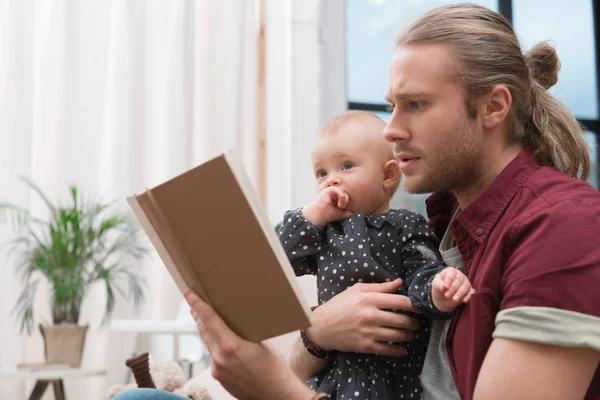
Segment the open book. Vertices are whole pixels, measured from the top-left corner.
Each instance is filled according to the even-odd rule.
[[[222,316],[226,323],[245,340],[259,341],[309,326],[308,316],[310,311],[281,244],[238,156],[231,152],[215,158],[141,194],[126,198],[181,292],[188,287],[193,289]]]

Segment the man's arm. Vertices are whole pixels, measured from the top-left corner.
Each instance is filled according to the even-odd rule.
[[[217,313],[189,288],[184,294],[198,327],[198,331],[212,358],[212,374],[231,394],[240,399],[271,399],[308,400],[315,394],[290,369],[282,355],[268,345],[249,342],[242,339],[231,330]],[[411,340],[414,336],[414,331],[419,329],[419,321],[404,315],[386,311],[386,309],[413,310],[407,297],[389,293],[395,293],[401,284],[401,280],[381,284],[358,284],[336,296],[328,302],[315,310],[311,319],[313,326],[325,342],[319,341],[309,333],[309,337],[322,347],[328,349],[339,346],[350,351],[395,355],[404,355],[407,351],[399,346],[393,346],[378,341],[394,341],[399,342]],[[332,343],[331,348],[326,343]]]
[[[583,399],[587,391],[594,374],[600,361],[600,353],[590,348],[576,348],[564,347],[500,338],[495,338],[489,349],[478,377],[474,395],[474,400],[534,399],[555,400]]]
[[[316,358],[308,353],[303,344],[301,339],[298,339],[294,344],[291,352],[289,364],[292,370],[302,381],[306,381],[310,378],[322,372],[327,365],[328,361],[324,359]]]

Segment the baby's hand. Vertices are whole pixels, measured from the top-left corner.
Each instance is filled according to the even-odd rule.
[[[435,277],[432,283],[432,297],[435,307],[442,312],[452,312],[455,308],[464,303],[468,303],[471,296],[475,291],[472,287],[467,277],[457,269],[453,267],[446,268]]]
[[[312,223],[318,226],[324,226],[330,222],[347,218],[352,215],[351,211],[345,209],[350,200],[348,194],[339,187],[331,186],[319,192],[314,202],[304,207],[302,211],[305,218]]]

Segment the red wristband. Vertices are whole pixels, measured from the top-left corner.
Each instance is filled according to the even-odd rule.
[[[301,339],[304,346],[307,351],[313,356],[317,358],[323,359],[327,359],[329,354],[327,351],[322,349],[313,343],[307,336],[306,329],[302,329],[300,332]],[[318,306],[311,307],[311,311],[314,311]]]

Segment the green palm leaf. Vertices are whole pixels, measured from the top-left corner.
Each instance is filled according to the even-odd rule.
[[[49,220],[45,221],[32,217],[28,210],[6,203],[0,203],[0,221],[10,220],[17,229],[16,236],[3,245],[9,246],[8,257],[16,260],[15,268],[25,284],[13,310],[21,330],[30,333],[34,325],[33,303],[38,285],[43,278],[51,285],[51,298],[52,318],[54,323],[68,322],[78,323],[81,306],[91,286],[100,283],[105,287],[107,295],[103,324],[108,321],[114,310],[117,295],[129,300],[137,311],[144,300],[145,279],[136,273],[140,265],[149,253],[147,242],[138,225],[130,216],[117,211],[116,201],[100,202],[92,198],[83,198],[75,185],[69,188],[69,201],[67,205],[54,205],[43,193],[40,188],[28,179],[21,178],[44,202],[50,213]]]

